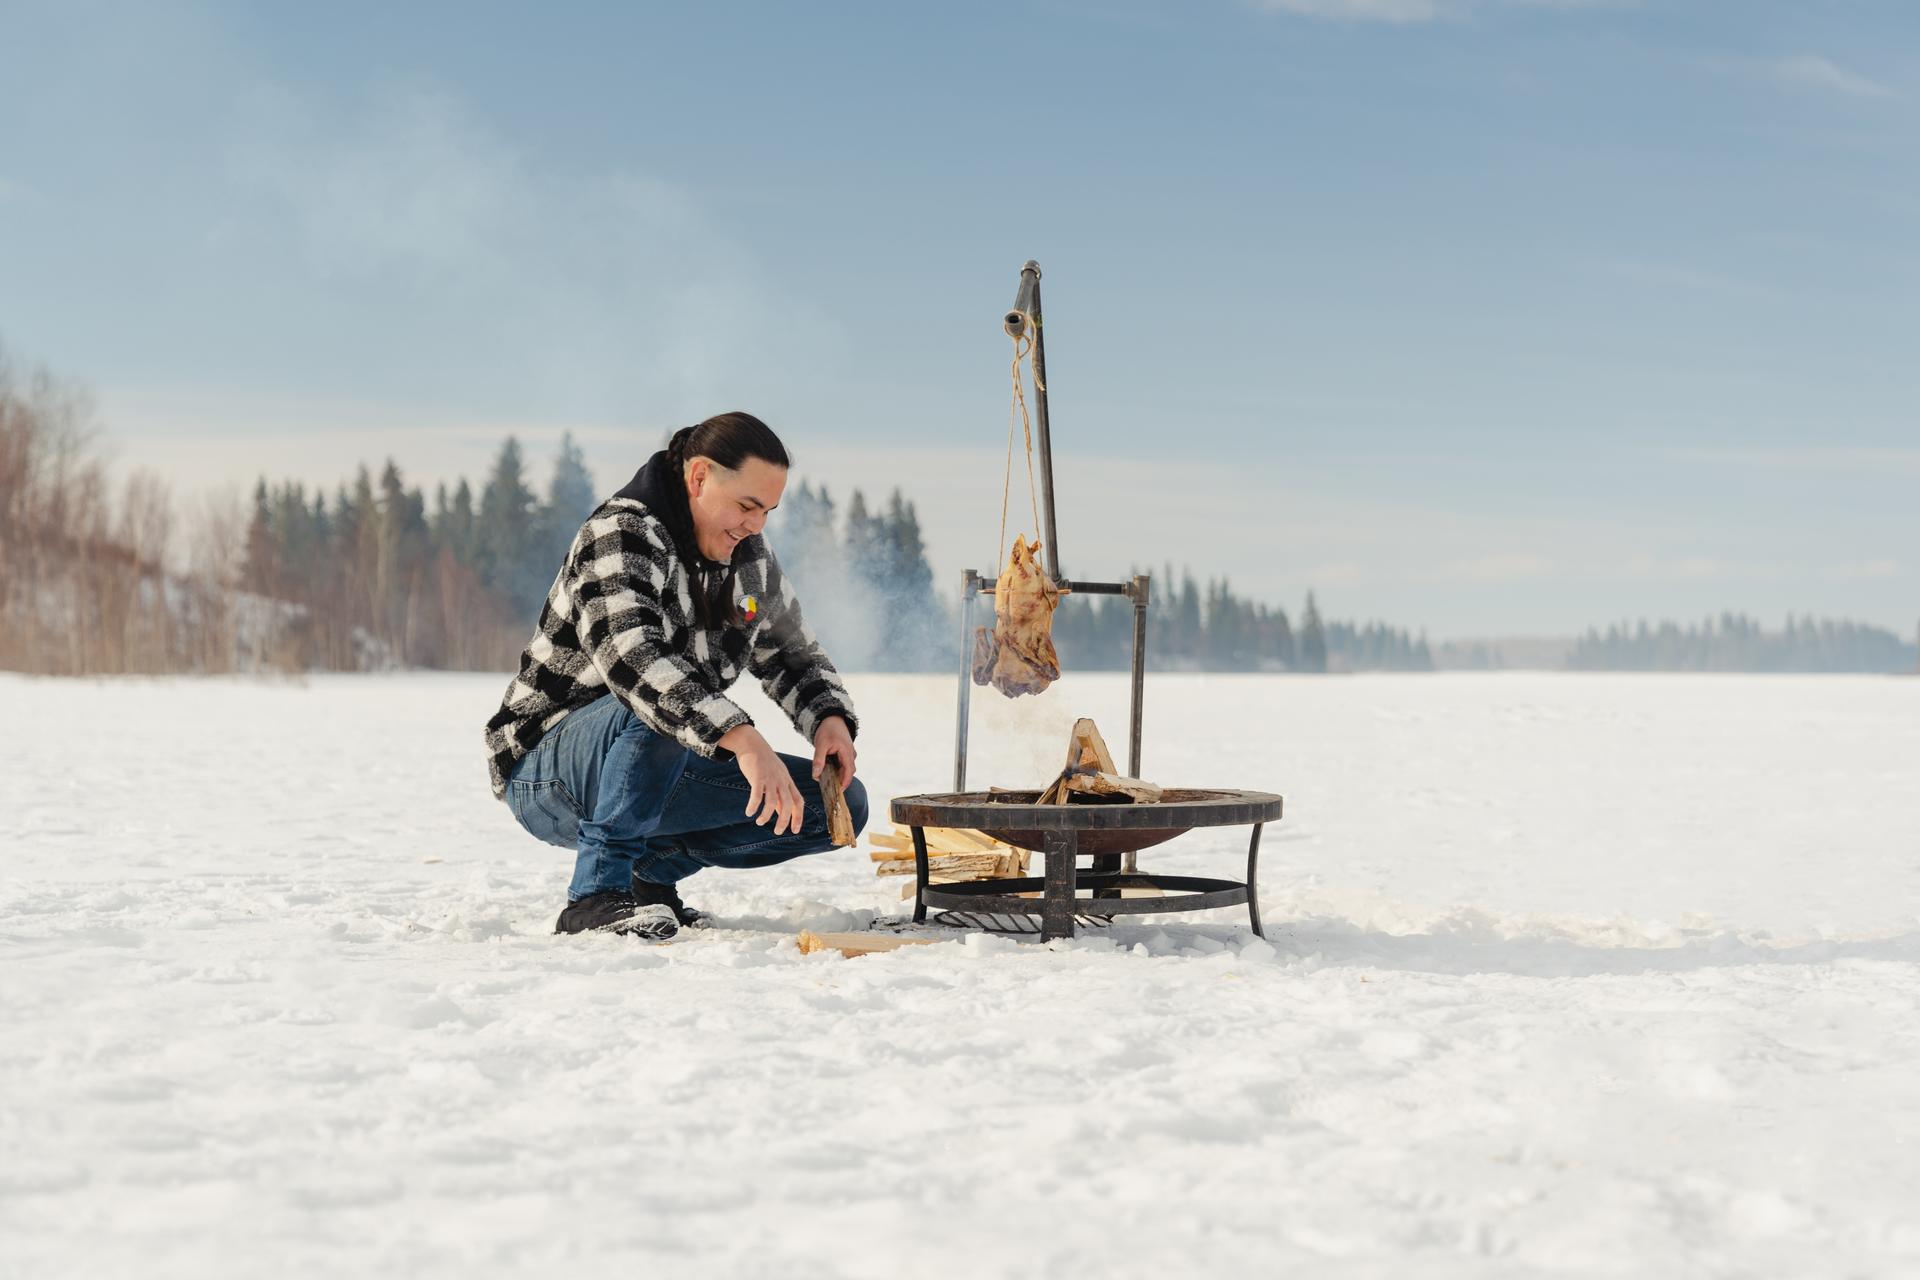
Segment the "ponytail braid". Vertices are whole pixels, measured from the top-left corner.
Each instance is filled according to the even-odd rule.
[[[690,441],[695,429],[694,427],[683,427],[674,432],[667,447],[667,460],[671,475],[677,480],[683,473]]]

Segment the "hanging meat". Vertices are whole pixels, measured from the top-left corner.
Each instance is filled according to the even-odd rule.
[[[991,685],[1009,697],[1042,692],[1060,675],[1058,656],[1051,638],[1051,621],[1061,593],[1038,564],[1039,541],[1029,544],[1017,534],[1007,567],[997,580],[995,594],[995,626],[975,630],[972,676],[976,684]]]

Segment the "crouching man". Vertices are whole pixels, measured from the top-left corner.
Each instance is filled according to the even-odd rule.
[[[728,413],[682,430],[581,527],[552,586],[517,675],[485,730],[493,789],[530,835],[576,852],[574,875],[555,932],[611,931],[663,942],[701,919],[678,895],[678,882],[705,867],[758,868],[832,848],[818,779],[825,768],[838,768],[856,830],[867,821],[865,789],[854,778],[856,717],[844,683],[804,620],[798,601],[761,533],[787,482],[788,454],[772,430],[750,414]],[[750,671],[813,747],[812,760],[776,753],[726,690]]]

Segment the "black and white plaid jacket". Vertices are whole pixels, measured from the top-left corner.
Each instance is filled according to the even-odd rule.
[[[611,690],[645,723],[703,756],[713,756],[721,735],[752,718],[724,694],[745,671],[751,672],[809,742],[825,716],[840,714],[855,728],[852,701],[840,677],[805,621],[798,602],[764,537],[753,535],[734,548],[736,606],[752,595],[757,606],[751,620],[701,628],[694,613],[688,572],[664,523],[637,499],[616,496],[599,507],[582,526],[552,587],[517,673],[485,731],[493,793],[501,798],[514,765],[563,717]]]

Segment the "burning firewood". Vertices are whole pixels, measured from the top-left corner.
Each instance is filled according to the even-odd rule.
[[[1137,779],[1100,772],[1085,773],[1077,772],[1063,776],[1059,783],[1066,791],[1100,795],[1123,795],[1138,803],[1158,803],[1162,797],[1163,789],[1157,785]]]
[[[1040,804],[1066,804],[1073,792],[1106,796],[1123,795],[1138,803],[1155,803],[1161,799],[1163,789],[1155,784],[1120,775],[1104,739],[1091,719],[1082,718],[1073,725],[1065,767],[1036,800]]]
[[[1036,560],[1041,543],[1027,544],[1022,536],[1016,535],[1007,567],[997,579],[995,594],[995,626],[978,628],[975,632],[972,677],[976,684],[990,684],[1009,697],[1044,691],[1060,674],[1058,655],[1051,638],[1051,620],[1061,593]]]

